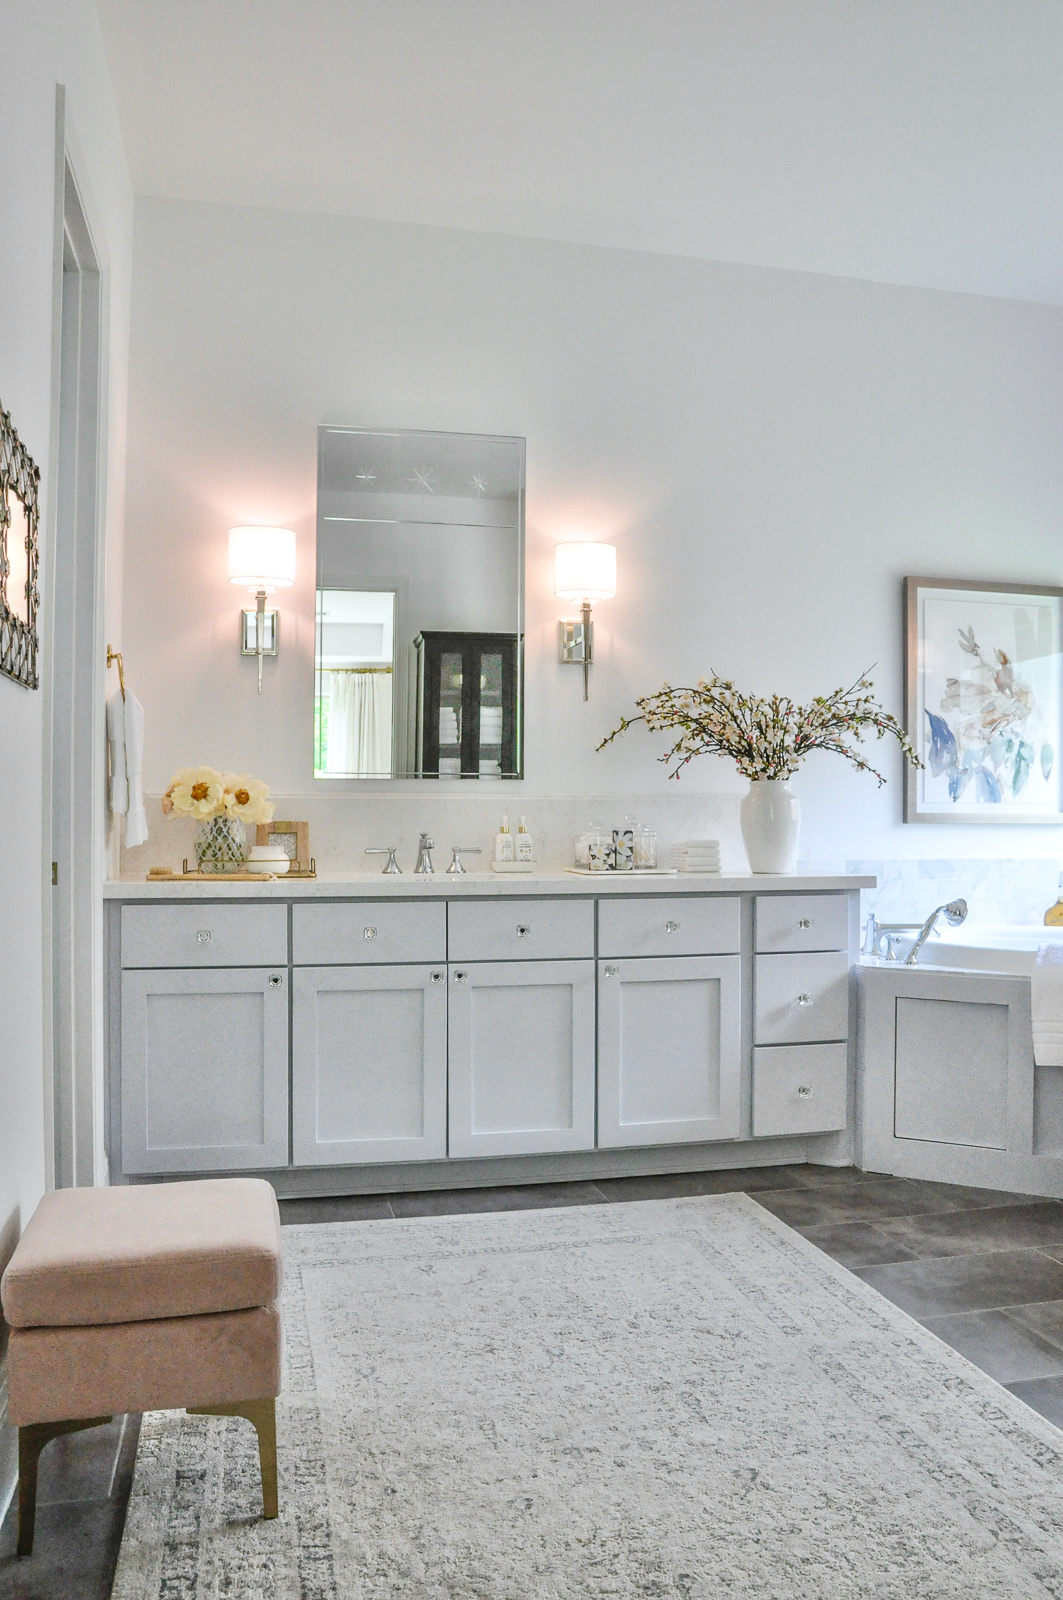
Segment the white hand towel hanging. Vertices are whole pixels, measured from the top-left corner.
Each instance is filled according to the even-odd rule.
[[[1046,943],[1040,946],[1031,978],[1031,1000],[1034,1055],[1035,1063],[1042,1066],[1063,1066],[1063,945]]]
[[[120,692],[112,696],[107,705],[107,726],[110,749],[111,779],[111,809],[113,815],[126,817],[125,842],[127,848],[133,848],[147,841],[149,833],[143,799],[142,772],[144,736],[144,710],[136,697],[128,689],[124,700]]]

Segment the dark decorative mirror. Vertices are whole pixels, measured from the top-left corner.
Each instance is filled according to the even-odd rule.
[[[17,435],[9,413],[0,409],[0,672],[28,688],[38,689],[37,657],[38,561],[38,503],[39,471]]]

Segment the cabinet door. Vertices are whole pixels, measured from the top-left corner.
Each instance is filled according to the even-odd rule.
[[[288,1165],[288,978],[286,969],[214,969],[206,970],[136,970],[122,974],[121,1068],[123,1169],[128,1174],[185,1173],[278,1167]]]
[[[737,1138],[740,1131],[740,960],[738,956],[631,959],[599,963],[598,1143],[604,1148]]]
[[[587,960],[451,964],[449,988],[449,1152],[451,1156],[489,1156],[593,1149],[594,1141],[594,962]]]
[[[295,1164],[352,1164],[433,1159],[446,1157],[446,1034],[447,1000],[446,967],[432,966],[341,967],[297,969],[294,975],[293,1020],[293,1149]]]

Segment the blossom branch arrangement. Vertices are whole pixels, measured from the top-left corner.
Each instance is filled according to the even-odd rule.
[[[626,718],[597,747],[602,749],[635,724],[642,721],[649,731],[680,730],[678,739],[660,761],[675,764],[668,777],[678,778],[684,767],[698,755],[715,754],[733,758],[740,774],[752,781],[787,780],[811,751],[824,750],[843,756],[859,771],[872,772],[881,787],[887,780],[863,755],[859,740],[872,733],[880,740],[891,735],[917,768],[923,764],[900,723],[871,696],[872,682],[863,676],[847,689],[840,688],[803,706],[784,696],[761,697],[740,694],[733,683],[714,674],[691,688],[675,688],[666,683],[655,693],[636,700],[640,715]]]
[[[269,823],[273,818],[276,806],[268,799],[269,787],[251,776],[222,773],[208,767],[199,767],[194,769],[180,769],[174,776],[161,802],[164,814],[190,817],[198,822],[205,822],[217,817],[225,816],[247,824]]]

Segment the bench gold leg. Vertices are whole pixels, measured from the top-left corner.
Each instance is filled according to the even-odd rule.
[[[249,1420],[255,1427],[258,1439],[264,1519],[272,1519],[278,1516],[278,1490],[275,1398],[241,1401],[205,1406],[187,1407],[188,1414],[196,1415],[239,1416]]]
[[[112,1416],[84,1419],[75,1419],[20,1426],[18,1432],[18,1456],[19,1464],[17,1557],[30,1556],[33,1548],[39,1458],[45,1446],[55,1438],[112,1422]]]

